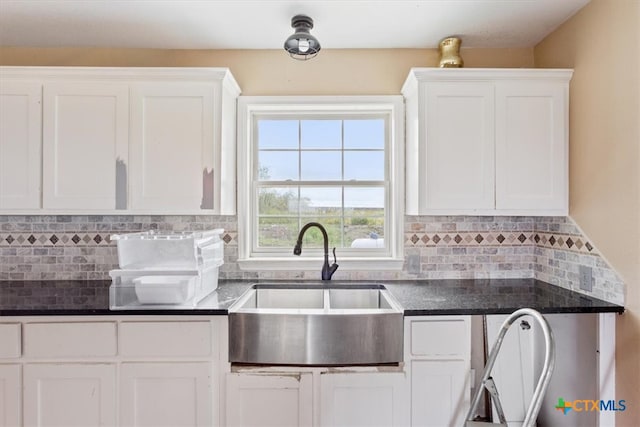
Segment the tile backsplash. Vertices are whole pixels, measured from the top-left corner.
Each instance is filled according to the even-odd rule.
[[[402,271],[374,272],[337,270],[334,279],[361,279],[514,278],[534,278],[620,304],[624,302],[624,285],[613,269],[609,267],[590,241],[582,235],[570,218],[556,217],[411,216],[405,218],[405,263]],[[280,279],[292,278],[317,279],[320,270],[308,271],[248,272],[240,270],[237,263],[237,222],[235,216],[72,215],[0,216],[0,280],[85,279],[89,280],[108,279],[108,271],[117,267],[116,245],[110,241],[110,234],[150,230],[177,231],[224,228],[225,262],[220,271],[220,277],[228,279],[251,278]],[[579,285],[579,269],[581,265],[592,267],[593,276],[592,292],[581,291]]]

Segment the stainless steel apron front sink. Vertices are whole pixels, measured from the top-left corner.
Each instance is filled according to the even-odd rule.
[[[398,303],[384,286],[378,284],[350,285],[332,284],[328,285],[288,284],[255,284],[229,309],[229,359],[231,363],[282,365],[312,365],[323,366],[388,364],[401,362],[403,353],[403,312]]]

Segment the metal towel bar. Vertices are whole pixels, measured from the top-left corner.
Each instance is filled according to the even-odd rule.
[[[535,423],[542,404],[542,400],[548,387],[555,364],[555,345],[551,330],[546,320],[538,311],[528,308],[523,308],[514,312],[503,322],[498,336],[487,361],[481,381],[481,386],[477,389],[466,417],[465,427],[500,426],[507,427],[506,419],[499,398],[498,391],[492,378],[491,373],[506,334],[511,325],[519,318],[526,315],[530,316],[540,324],[545,343],[545,356],[543,368],[534,391],[531,402],[528,408],[522,427],[535,427]],[[480,402],[484,388],[488,390],[499,418],[499,424],[472,420]]]

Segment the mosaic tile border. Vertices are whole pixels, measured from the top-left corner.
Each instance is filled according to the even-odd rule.
[[[447,246],[451,247],[468,246],[521,246],[532,245],[556,249],[560,249],[589,254],[597,254],[595,247],[583,237],[577,235],[556,233],[524,232],[462,232],[412,233],[405,233],[405,246],[412,247],[422,247]]]
[[[590,242],[580,235],[557,233],[531,232],[493,232],[405,232],[405,247],[466,246],[517,246],[534,245],[547,248],[562,249],[585,254],[598,254],[597,250]],[[96,246],[108,246],[113,245],[110,239],[110,233],[87,232],[52,233],[18,233],[0,234],[0,247],[33,247],[37,246],[52,247],[68,246],[73,247]],[[237,232],[226,232],[221,239],[229,246],[237,246]]]
[[[533,245],[533,234],[529,232],[525,233],[491,232],[493,233],[483,232],[453,232],[451,233],[441,232],[439,233],[405,233],[405,245],[417,247],[428,246],[477,246],[500,245],[515,245],[520,246],[528,243]]]
[[[561,249],[585,254],[600,255],[594,245],[582,236],[572,234],[550,233],[543,233],[539,232],[535,234],[534,240],[537,246],[546,248],[557,249]]]
[[[88,232],[52,233],[18,233],[0,234],[0,247],[59,247],[63,246],[68,247],[80,247],[111,246],[115,244],[110,240],[110,233]],[[237,246],[237,232],[228,232],[223,235],[222,240],[228,245],[233,245]]]

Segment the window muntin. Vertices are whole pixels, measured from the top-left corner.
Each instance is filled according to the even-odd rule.
[[[307,114],[292,115],[255,114],[252,118],[254,131],[253,192],[255,211],[253,227],[253,252],[266,254],[288,252],[296,240],[299,229],[307,222],[316,221],[324,225],[328,232],[330,244],[340,249],[341,253],[388,255],[389,247],[383,236],[388,235],[389,177],[389,113],[381,112],[364,114],[345,111],[328,114]],[[322,242],[320,231],[312,227],[305,235],[304,248],[321,248]]]

